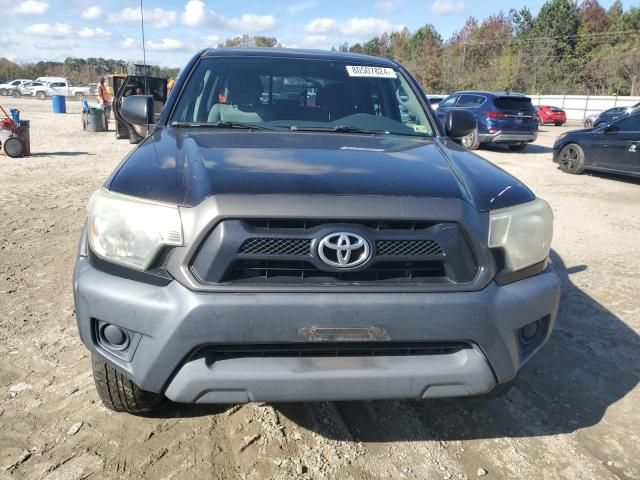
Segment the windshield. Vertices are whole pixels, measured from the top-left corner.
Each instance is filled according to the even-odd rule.
[[[433,136],[433,129],[421,104],[400,71],[390,68],[373,67],[333,61],[278,58],[205,58],[199,64],[182,91],[170,122],[174,126],[223,126],[228,127],[254,125],[262,128],[285,129],[296,131],[331,131],[345,133],[364,133]]]

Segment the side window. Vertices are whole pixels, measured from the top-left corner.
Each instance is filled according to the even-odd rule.
[[[467,94],[462,94],[456,105],[458,107],[470,107],[474,105],[475,100],[474,100],[476,96],[475,95]]]
[[[439,106],[450,107],[452,107],[455,103],[458,98],[459,97],[455,95],[447,98],[440,103]]]
[[[486,98],[480,95],[474,95],[474,106],[479,106],[481,105],[485,102]]]
[[[640,132],[640,115],[636,115],[624,118],[614,123],[614,124],[618,131],[631,132]]]

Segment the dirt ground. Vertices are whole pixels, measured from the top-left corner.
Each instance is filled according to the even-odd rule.
[[[79,232],[84,221],[86,200],[132,147],[125,141],[116,141],[113,133],[82,133],[78,102],[67,102],[68,115],[51,114],[50,102],[2,97],[0,104],[21,108],[23,118],[30,119],[33,157],[14,160],[0,154],[0,479],[76,480],[81,479],[419,479],[509,478],[528,479],[640,479],[640,274],[640,181],[605,175],[570,176],[561,172],[550,162],[553,139],[568,128],[544,126],[537,143],[521,155],[501,148],[483,149],[479,153],[517,176],[551,204],[556,216],[552,260],[563,281],[563,294],[557,327],[545,349],[523,369],[517,383],[506,398],[492,401],[393,401],[193,407],[173,405],[155,418],[115,414],[102,407],[94,390],[89,357],[77,335],[71,289],[71,275]]]

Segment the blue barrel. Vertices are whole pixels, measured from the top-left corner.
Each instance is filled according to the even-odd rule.
[[[53,113],[66,113],[66,104],[65,97],[60,95],[56,95],[52,96],[52,103]]]

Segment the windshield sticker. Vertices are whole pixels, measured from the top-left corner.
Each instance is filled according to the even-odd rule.
[[[359,77],[382,78],[397,78],[396,72],[391,68],[368,66],[346,66],[347,73],[351,77]]]

